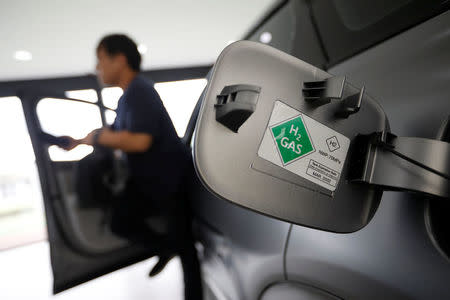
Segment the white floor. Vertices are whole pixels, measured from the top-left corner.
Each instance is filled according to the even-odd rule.
[[[106,299],[110,300],[133,299],[150,299],[154,300],[163,299],[176,300],[183,299],[183,280],[180,262],[178,258],[173,259],[166,267],[164,271],[154,278],[148,278],[147,274],[156,261],[155,257],[109,274],[54,296],[51,294],[52,276],[49,258],[49,251],[48,242],[46,241],[0,252],[0,300],[7,300],[17,299],[36,300],[52,299],[75,300]]]

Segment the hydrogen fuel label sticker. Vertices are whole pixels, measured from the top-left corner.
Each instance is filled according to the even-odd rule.
[[[293,173],[317,184],[331,191],[336,190],[349,147],[350,140],[345,136],[287,105],[280,101],[276,101],[267,127],[257,155]]]

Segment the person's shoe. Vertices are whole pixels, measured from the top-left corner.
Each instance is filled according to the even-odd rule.
[[[155,266],[152,268],[149,274],[149,277],[153,277],[157,275],[164,269],[167,264],[175,255],[166,255],[162,256],[159,256],[159,259]]]

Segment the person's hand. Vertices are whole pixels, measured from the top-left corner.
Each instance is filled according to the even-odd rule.
[[[88,145],[93,145],[95,142],[95,137],[101,129],[96,129],[92,131],[91,131],[88,135],[79,141],[82,143]]]
[[[69,136],[62,136],[61,139],[63,139],[64,143],[61,144],[60,147],[67,151],[69,151],[71,150],[80,144],[80,141],[73,138]]]

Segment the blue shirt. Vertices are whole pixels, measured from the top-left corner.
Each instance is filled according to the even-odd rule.
[[[145,188],[146,191],[153,196],[158,196],[169,195],[175,191],[180,184],[188,159],[186,147],[183,145],[163,104],[160,97],[154,87],[154,83],[139,75],[135,77],[119,100],[116,112],[117,114],[112,129],[117,131],[126,130],[135,133],[147,133],[153,136],[153,141],[151,147],[146,151],[142,153],[126,153],[130,177],[133,182]]]

